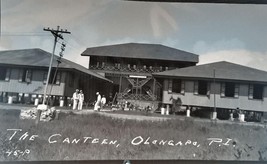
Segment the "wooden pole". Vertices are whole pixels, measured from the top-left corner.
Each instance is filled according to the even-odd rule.
[[[153,95],[155,95],[155,92],[156,80],[157,79],[153,78]]]
[[[121,87],[122,79],[122,75],[120,75],[119,90],[119,93],[121,93]]]
[[[215,68],[213,71],[213,76],[214,90],[214,112],[216,112],[216,96],[215,91],[216,93],[215,82]]]

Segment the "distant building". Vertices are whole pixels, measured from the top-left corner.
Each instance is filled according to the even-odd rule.
[[[218,62],[184,68],[167,71],[153,74],[156,78],[163,79],[163,90],[162,103],[169,109],[172,104],[171,96],[175,99],[179,97],[182,101],[182,106],[197,107],[212,108],[216,107],[219,111],[225,109],[229,110],[238,109],[249,112],[252,111],[260,113],[262,112],[266,112],[267,104],[267,72],[231,63],[227,62]]]
[[[40,102],[42,101],[46,79],[47,79],[48,67],[50,62],[51,54],[47,52],[40,49],[26,49],[22,50],[16,50],[0,51],[0,102],[7,102],[9,96],[12,96],[14,103],[32,103],[37,98],[39,98]],[[91,71],[82,66],[68,60],[62,58],[61,63],[59,65],[57,73],[55,72],[57,64],[57,56],[55,56],[53,64],[53,68],[51,74],[48,87],[47,94],[51,93],[55,104],[58,104],[60,98],[65,100],[69,97],[71,97],[76,88],[83,90],[85,96],[85,100],[91,102],[95,100],[95,92],[103,89],[103,86],[107,86],[111,84],[111,81],[107,79],[102,76]],[[53,83],[53,76],[55,79]]]
[[[158,44],[149,44],[130,43],[126,44],[122,44],[88,48],[82,53],[82,56],[90,56],[89,69],[98,73],[113,81],[114,83],[113,87],[109,89],[107,97],[111,100],[115,97],[119,101],[135,102],[139,105],[144,106],[151,105],[151,103],[160,101],[162,93],[162,86],[160,82],[153,78],[152,73],[159,72],[196,65],[198,61],[198,56],[194,54]]]

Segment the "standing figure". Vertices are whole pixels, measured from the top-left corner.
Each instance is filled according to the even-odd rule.
[[[94,107],[94,111],[99,111],[100,110],[101,100],[101,96],[98,91],[96,94],[97,95],[97,99],[95,104]]]
[[[79,91],[77,88],[76,90],[73,94],[73,98],[72,96],[73,102],[73,109],[74,111],[77,107],[79,99]]]
[[[84,98],[84,95],[82,90],[80,90],[79,97],[79,99],[78,110],[82,110]]]
[[[106,99],[104,95],[103,96],[101,100],[101,109],[104,109],[106,103]]]

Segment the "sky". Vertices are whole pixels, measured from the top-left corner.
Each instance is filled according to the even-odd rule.
[[[63,29],[67,29],[72,34],[63,34],[64,40],[59,40],[56,49],[56,55],[58,55],[60,50],[60,43],[65,42],[66,46],[64,53],[64,58],[68,59],[84,66],[88,67],[88,58],[80,55],[86,48],[106,45],[135,42],[140,43],[160,44],[182,50],[197,54],[200,60],[199,64],[209,63],[219,61],[227,61],[248,66],[267,71],[267,26],[267,5],[235,4],[208,4],[186,3],[146,2],[140,2],[113,0],[1,0],[1,25],[0,50],[11,50],[16,49],[39,48],[48,52],[52,52],[54,38],[52,34],[42,30],[48,27],[56,29],[57,26]]]

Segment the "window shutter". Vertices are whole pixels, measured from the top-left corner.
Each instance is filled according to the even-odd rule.
[[[43,84],[46,84],[47,79],[47,75],[48,75],[45,71],[43,78]]]
[[[221,96],[224,97],[225,95],[225,83],[221,83]],[[215,86],[214,85],[214,87],[215,87]]]
[[[235,84],[235,92],[234,97],[237,98],[239,97],[239,84]]]
[[[207,82],[207,94],[209,97],[210,93],[211,83],[209,82]]]
[[[172,79],[169,79],[168,82],[168,92],[171,93],[172,93],[172,81],[173,83]]]
[[[61,75],[61,73],[59,72],[57,72],[56,80],[56,84],[59,85],[60,85]]]
[[[27,70],[26,75],[26,79],[24,80],[28,83],[32,82],[31,81],[32,75],[32,70]]]
[[[251,84],[249,84],[249,95],[248,93],[249,99],[253,99],[253,94],[254,86]]]
[[[24,70],[22,69],[20,70],[19,71],[19,82],[22,82],[23,78],[22,80],[23,77],[23,74]]]
[[[194,81],[194,94],[198,94],[198,86],[199,82],[198,81]]]
[[[181,94],[185,94],[185,81],[183,80],[181,80]]]
[[[6,74],[5,81],[9,81],[10,80],[10,76],[11,70],[9,67],[6,71]]]

